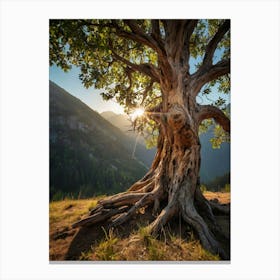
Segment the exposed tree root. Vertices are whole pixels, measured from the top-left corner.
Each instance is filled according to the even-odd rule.
[[[137,215],[140,209],[153,206],[153,211],[156,219],[147,226],[147,230],[152,234],[157,235],[172,217],[181,212],[183,220],[195,230],[204,248],[215,254],[219,254],[222,259],[229,259],[227,254],[216,237],[221,237],[225,240],[227,239],[217,224],[214,211],[219,211],[225,213],[229,213],[226,207],[223,207],[206,199],[201,192],[198,186],[197,177],[199,170],[199,162],[197,161],[199,150],[199,146],[193,144],[193,149],[186,149],[177,151],[174,154],[174,149],[169,146],[161,147],[161,153],[158,152],[151,170],[140,180],[130,187],[128,191],[100,200],[95,208],[90,211],[90,216],[75,223],[72,227],[86,226],[90,226],[104,221],[108,227],[117,227],[130,220],[133,216]],[[168,202],[163,205],[164,200]]]
[[[137,186],[141,185],[141,189],[136,192],[134,188],[126,192],[115,195],[99,201],[97,206],[90,211],[90,215],[86,218],[79,221],[73,224],[72,227],[86,226],[90,226],[94,224],[108,220],[109,226],[116,226],[120,225],[126,221],[137,212],[138,209],[145,206],[145,207],[155,202],[160,196],[162,192],[159,187],[155,187],[154,181],[149,179],[144,181],[143,185],[141,181]],[[136,186],[136,184],[133,185]]]
[[[110,209],[105,209],[101,208],[98,212],[92,215],[73,224],[72,227],[75,228],[81,226],[89,226],[106,220],[110,218],[115,215],[125,212],[128,208],[127,206],[124,206],[119,208],[108,210]]]
[[[156,234],[161,230],[164,226],[174,215],[177,212],[178,208],[176,204],[175,205],[175,200],[173,200],[165,207],[154,221],[154,222],[149,225],[148,228],[151,233],[155,235]]]
[[[228,258],[216,236],[223,235],[217,224],[215,214],[230,214],[229,207],[206,201],[198,187],[198,181],[200,165],[200,151],[199,128],[202,121],[206,119],[214,119],[226,132],[230,132],[230,121],[223,111],[212,105],[201,105],[196,102],[196,98],[206,84],[230,73],[230,58],[222,59],[213,65],[213,58],[218,45],[224,45],[228,40],[226,35],[230,28],[230,21],[226,20],[219,23],[216,31],[205,46],[204,58],[201,64],[195,72],[191,74],[189,61],[192,55],[191,46],[195,51],[198,46],[192,39],[192,35],[199,36],[199,32],[196,32],[197,20],[161,20],[161,27],[159,21],[151,21],[151,34],[147,33],[137,21],[127,20],[121,23],[116,21],[104,22],[93,22],[89,20],[78,21],[78,34],[89,35],[93,37],[105,27],[112,28],[114,35],[135,45],[135,52],[140,52],[147,47],[153,50],[157,55],[157,61],[156,65],[148,60],[140,63],[133,57],[122,56],[121,48],[110,36],[103,42],[110,60],[120,66],[124,70],[117,74],[113,71],[109,71],[111,63],[96,62],[93,66],[88,63],[85,69],[89,70],[98,66],[105,67],[109,78],[115,74],[116,79],[120,78],[120,82],[129,79],[129,86],[123,85],[116,94],[120,97],[120,102],[126,104],[126,108],[130,109],[140,102],[142,96],[141,106],[147,107],[143,117],[155,121],[158,129],[158,143],[157,152],[150,171],[140,180],[131,186],[128,191],[101,200],[95,208],[91,210],[88,217],[74,224],[73,227],[93,225],[104,221],[110,226],[119,226],[138,214],[141,208],[154,205],[154,213],[160,213],[147,228],[155,235],[176,213],[181,213],[184,221],[193,227],[197,233],[204,247],[211,252],[219,255],[223,258]],[[138,78],[137,74],[134,78],[132,72],[136,72],[147,77],[138,81],[144,88],[138,92],[132,95],[131,88]],[[65,58],[59,47],[54,47],[51,62],[58,64]],[[76,56],[77,51],[81,51],[77,44],[70,44],[68,61]],[[55,31],[52,39],[52,43],[57,40],[57,35],[63,27],[59,22],[52,25]],[[96,78],[94,73],[83,73],[83,78],[89,75],[90,81],[97,82],[104,81]],[[96,52],[98,48],[93,44],[86,44],[86,50]],[[76,64],[83,68],[82,57]],[[85,34],[83,27],[89,31]],[[163,27],[164,36],[160,33]],[[168,202],[163,206],[163,200]],[[107,86],[111,83],[109,79]],[[70,32],[61,32],[67,34]]]
[[[207,217],[214,226],[216,226],[216,220],[212,210],[211,206],[209,202],[203,195],[199,187],[197,187],[195,191],[195,203],[197,204],[197,208],[201,210],[199,211],[204,214],[203,215]]]
[[[217,214],[222,214],[229,215],[230,213],[230,206],[229,204],[225,205],[223,205],[213,202],[209,201],[209,205],[211,206],[213,212]]]
[[[159,195],[159,189],[157,188],[152,191],[147,193],[132,207],[126,212],[119,216],[115,219],[112,222],[112,226],[116,226],[120,225],[128,220],[131,216],[135,214],[137,210],[144,206],[145,206],[149,205],[155,201],[155,197]]]
[[[143,181],[142,182],[143,178],[142,180],[137,182],[130,187],[128,191],[132,192],[133,191],[140,191],[140,190],[145,188],[143,187],[146,187],[153,183],[153,178],[149,178],[147,179]]]
[[[183,219],[194,228],[198,235],[204,248],[211,252],[215,254],[219,254],[223,259],[228,259],[228,256],[222,247],[213,235],[213,234],[210,230],[210,228],[203,218],[199,214],[193,202],[194,201],[189,190],[188,192],[188,186],[185,188],[181,188],[180,191],[179,200]],[[200,199],[200,204],[204,203],[202,207],[203,211],[212,222],[211,228],[215,230],[220,232],[213,214],[205,198],[202,196]],[[196,190],[197,196],[200,196],[199,192],[200,191]]]
[[[229,236],[226,235],[218,224],[216,218],[214,214],[218,214],[229,215],[229,205],[227,205],[223,206],[216,203],[213,203],[220,209],[225,209],[225,211],[219,211],[217,212],[212,206],[212,202],[207,200],[203,195],[199,187],[197,187],[195,193],[195,198],[194,203],[195,201],[196,208],[200,214],[204,219],[209,221],[208,226],[215,235],[219,235],[220,236],[225,240],[229,241]]]
[[[168,203],[162,210],[152,223],[147,226],[148,231],[155,235],[163,228],[170,219],[180,211],[184,220],[187,224],[191,225],[198,235],[204,248],[213,253],[218,254],[224,259],[228,259],[228,256],[214,236],[218,234],[226,238],[217,224],[212,209],[212,205],[220,209],[218,204],[207,201],[201,192],[197,187],[194,194],[195,198],[194,200],[188,187],[180,188],[179,185],[173,187],[172,191],[169,195]],[[137,185],[142,187],[137,191],[133,188],[126,192],[106,198],[100,201],[96,207],[90,211],[90,216],[75,223],[72,227],[89,226],[102,222],[107,221],[108,227],[116,227],[126,222],[137,213],[140,208],[149,206],[154,204],[154,208],[160,208],[160,202],[164,197],[163,189],[155,178],[149,178]],[[210,221],[207,225],[206,220]]]

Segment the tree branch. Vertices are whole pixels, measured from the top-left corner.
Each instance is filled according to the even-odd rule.
[[[196,118],[199,125],[203,120],[212,118],[213,119],[220,125],[222,126],[222,127],[225,131],[230,133],[230,121],[226,115],[218,108],[214,106],[210,105],[199,105],[199,110],[196,114]]]
[[[223,60],[216,64],[211,66],[208,70],[207,68],[207,72],[202,75],[201,77],[205,82],[206,83],[217,78],[226,74],[230,72],[230,59],[226,59],[228,60]]]
[[[112,52],[113,57],[117,60],[125,64],[130,67],[135,71],[137,71],[149,76],[153,81],[158,82],[159,82],[159,75],[158,70],[155,66],[148,63],[141,64],[137,64],[133,63],[121,56],[116,53],[111,44],[110,45],[110,49]]]
[[[148,86],[147,86],[142,94],[142,100],[140,106],[142,106],[144,102],[147,97],[148,93],[153,87],[153,85],[154,81],[152,79],[151,81]]]
[[[207,83],[218,78],[219,77],[224,75],[230,72],[230,59],[225,59],[220,61],[214,65],[212,64],[213,56],[218,44],[222,39],[230,27],[230,20],[225,20],[223,24],[219,28],[214,37],[210,41],[206,47],[205,55],[202,64],[196,73],[192,75],[194,83],[193,90],[193,97],[196,97],[202,87]]]
[[[190,49],[189,45],[190,41],[190,38],[197,24],[198,20],[189,20],[186,25],[184,35],[182,48],[181,55],[181,60],[184,64],[186,66],[184,66],[186,73],[189,73],[189,65]]]
[[[144,32],[138,25],[135,20],[124,20],[124,24],[125,22],[133,32],[128,32],[119,26],[116,20],[112,20],[111,22],[105,23],[94,23],[87,20],[78,20],[81,24],[81,26],[87,26],[88,28],[93,27],[98,27],[103,28],[108,27],[112,29],[112,33],[113,31],[117,36],[129,39],[136,42],[143,44],[151,48],[157,52],[159,54],[163,54],[164,49],[162,45],[156,40],[153,37],[146,34]]]
[[[219,28],[217,32],[212,39],[208,44],[206,48],[205,54],[203,62],[202,67],[207,67],[207,65],[211,65],[212,63],[213,56],[218,44],[222,39],[226,32],[229,30],[230,26],[230,20],[225,20],[224,22]]]
[[[196,97],[202,87],[207,83],[218,78],[219,77],[224,75],[230,73],[230,59],[226,59],[228,60],[223,60],[218,63],[214,65],[211,65],[207,67],[204,67],[203,71],[201,70],[197,71],[196,73],[192,75],[194,83],[193,88],[193,97]]]
[[[157,40],[162,40],[160,34],[159,20],[151,20],[152,25],[152,29],[151,36]]]
[[[160,50],[161,50],[160,53],[157,54],[161,55],[165,55],[166,53],[164,47],[164,42],[161,35],[160,28],[160,20],[151,20],[152,26],[151,36],[155,41]]]
[[[131,33],[120,29],[117,29],[117,35],[122,36],[120,37],[125,37],[148,46],[154,50],[160,55],[162,55],[164,51],[162,47],[157,40],[145,33],[139,26],[135,20],[124,20],[124,22],[128,25],[132,32]]]
[[[109,46],[108,46],[112,52],[112,55],[114,59],[119,61],[125,64],[130,67],[133,71],[137,71],[142,73],[148,76],[155,82],[159,82],[159,73],[157,68],[153,65],[148,63],[138,64],[133,63],[121,56],[115,51],[113,46],[112,41],[109,41]],[[116,34],[124,34],[128,35],[124,37],[130,38],[134,40],[136,35],[131,33],[131,34],[122,30],[116,22],[116,21],[111,22],[113,23],[100,24],[96,24],[89,22],[85,20],[81,20],[81,26],[85,26],[86,24],[89,28],[89,26],[102,27],[106,27],[115,28],[116,32]],[[85,41],[85,45],[86,44],[90,47],[95,47],[89,43],[90,42]],[[143,43],[143,41],[141,38],[138,42],[138,36],[137,42]]]
[[[186,20],[181,20],[175,19],[177,20],[162,20],[164,26],[165,32],[165,48],[168,53],[167,54],[168,56],[173,58],[174,60],[175,58],[178,50],[178,46],[180,48],[178,45],[180,42],[180,38],[182,38],[184,29],[184,26],[186,22]]]

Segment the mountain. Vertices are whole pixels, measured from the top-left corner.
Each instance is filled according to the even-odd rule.
[[[110,122],[110,123],[118,128],[130,138],[133,144],[133,151],[132,151],[135,157],[142,161],[147,167],[150,167],[153,160],[156,152],[155,148],[148,149],[146,148],[145,139],[141,136],[138,137],[137,133],[133,130],[132,125],[130,121],[128,116],[124,114],[117,114],[111,111],[106,111],[101,113],[102,118],[103,117]]]
[[[207,132],[200,135],[201,149],[201,162],[200,177],[201,183],[208,185],[213,185],[216,179],[217,178],[229,173],[230,171],[230,143],[222,143],[220,149],[213,149],[211,144],[210,139],[214,137],[214,126],[211,126]],[[131,126],[129,119],[126,115],[122,114],[116,114],[110,111],[105,112],[101,113],[102,116],[129,136],[136,139],[137,135],[132,131]],[[138,147],[137,156],[143,160],[147,166],[150,166],[154,157],[156,150],[155,148],[148,150],[143,148],[145,144],[144,138],[140,138],[140,140],[137,146]],[[229,104],[227,109],[230,110]]]
[[[133,133],[132,128],[132,126],[128,116],[123,114],[117,114],[111,111],[104,111],[106,112],[102,112],[100,115],[111,123],[115,126],[122,130],[123,132],[128,133]]]
[[[115,193],[123,191],[140,178],[146,173],[147,168],[141,161],[134,157],[132,157],[133,141],[120,130],[79,100],[54,83],[50,81],[49,86],[49,109],[50,125],[49,129],[50,145],[50,199],[58,199],[68,195],[86,197],[104,193],[109,194]]]
[[[100,115],[82,102],[55,84],[50,81],[50,148],[50,198],[55,199],[64,197],[68,195],[84,197],[101,194],[111,194],[126,190],[131,184],[143,176],[151,164],[155,154],[156,149],[146,149],[143,138],[137,136],[131,129],[131,124],[126,115],[118,115],[112,112],[104,112]],[[201,183],[211,186],[221,177],[230,172],[230,143],[223,143],[220,149],[213,149],[210,142],[213,135],[213,129],[201,135],[200,140],[202,145],[201,152],[201,169],[200,173]]]
[[[220,149],[213,149],[211,144],[210,139],[214,137],[214,128],[212,125],[207,132],[200,135],[201,149],[201,160],[200,177],[201,183],[208,185],[212,185],[216,178],[224,175],[230,173],[230,143],[225,142],[221,144]]]

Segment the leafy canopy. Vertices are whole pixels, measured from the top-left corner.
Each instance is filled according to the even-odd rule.
[[[159,81],[149,75],[158,65],[158,53],[144,37],[149,35],[155,40],[165,41],[166,33],[163,21],[159,20],[136,20],[132,22],[124,20],[103,20],[50,20],[49,36],[50,34],[49,51],[50,65],[56,65],[67,71],[74,65],[80,68],[80,73],[79,77],[86,88],[93,86],[103,90],[102,95],[105,100],[114,99],[125,108],[127,113],[138,107],[142,107],[146,109],[152,108],[161,103],[161,91]],[[196,25],[189,41],[190,60],[191,72],[195,72],[203,62],[207,46],[225,20],[199,20]],[[230,93],[230,75],[226,74],[204,85],[197,99],[198,103],[209,103],[225,110],[225,99],[221,96],[212,95],[212,91],[228,94]],[[213,63],[230,57],[230,32],[228,31],[218,43],[213,58]],[[150,127],[156,125],[150,120],[146,120],[140,129],[147,127],[147,121]],[[209,126],[209,120],[201,124],[205,128]],[[157,36],[152,33],[156,25],[158,32]]]

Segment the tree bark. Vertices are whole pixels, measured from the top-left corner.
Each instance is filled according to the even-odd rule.
[[[161,50],[158,55],[158,71],[146,70],[160,85],[162,93],[162,103],[160,109],[155,112],[150,112],[146,114],[159,123],[160,133],[158,140],[158,149],[153,163],[149,171],[144,177],[129,188],[126,192],[112,196],[100,201],[96,207],[92,210],[89,217],[74,224],[73,227],[92,225],[106,220],[111,227],[119,226],[124,223],[137,213],[140,208],[154,205],[154,212],[159,213],[148,227],[150,233],[157,234],[174,215],[181,213],[184,221],[196,231],[203,246],[212,253],[218,254],[224,259],[229,259],[215,235],[220,232],[212,210],[212,206],[203,196],[199,188],[200,152],[200,143],[198,133],[199,125],[204,118],[213,118],[222,125],[225,130],[229,132],[229,119],[219,110],[210,106],[199,106],[194,99],[202,86],[211,79],[229,72],[229,62],[222,62],[211,66],[212,48],[216,45],[228,28],[228,21],[219,30],[219,34],[215,37],[208,47],[211,51],[205,59],[207,63],[193,75],[188,75],[189,67],[188,63],[189,55],[188,45],[189,39],[196,25],[196,21],[163,21],[165,31],[164,52],[160,44]],[[152,24],[152,37],[142,32],[134,21],[127,21],[134,36],[139,36],[138,40],[143,40],[153,48],[160,48],[153,38],[159,38],[159,27],[157,21]],[[126,63],[131,64],[115,54],[116,58]],[[166,205],[162,206],[162,201],[167,201]],[[145,67],[141,65],[136,67]]]
[[[165,112],[161,111],[150,115],[150,116],[160,123],[160,134],[157,153],[151,168],[147,175],[132,186],[127,192],[115,195],[100,201],[89,217],[73,225],[74,227],[91,225],[107,219],[110,227],[116,227],[128,221],[140,208],[154,205],[154,210],[159,213],[154,220],[148,227],[149,231],[153,234],[157,234],[172,217],[180,212],[185,222],[193,227],[197,234],[204,248],[215,254],[219,254],[222,258],[227,259],[228,257],[215,237],[214,233],[219,230],[214,217],[210,203],[204,198],[199,189],[200,149],[200,143],[198,133],[198,128],[201,118],[201,114],[206,114],[204,108],[199,115],[199,110],[195,110],[195,104],[189,101],[189,111],[185,106],[185,100],[182,93],[169,92],[167,98],[168,110]],[[167,201],[167,204],[161,209],[159,209],[160,201]],[[209,226],[204,218],[211,222]]]

